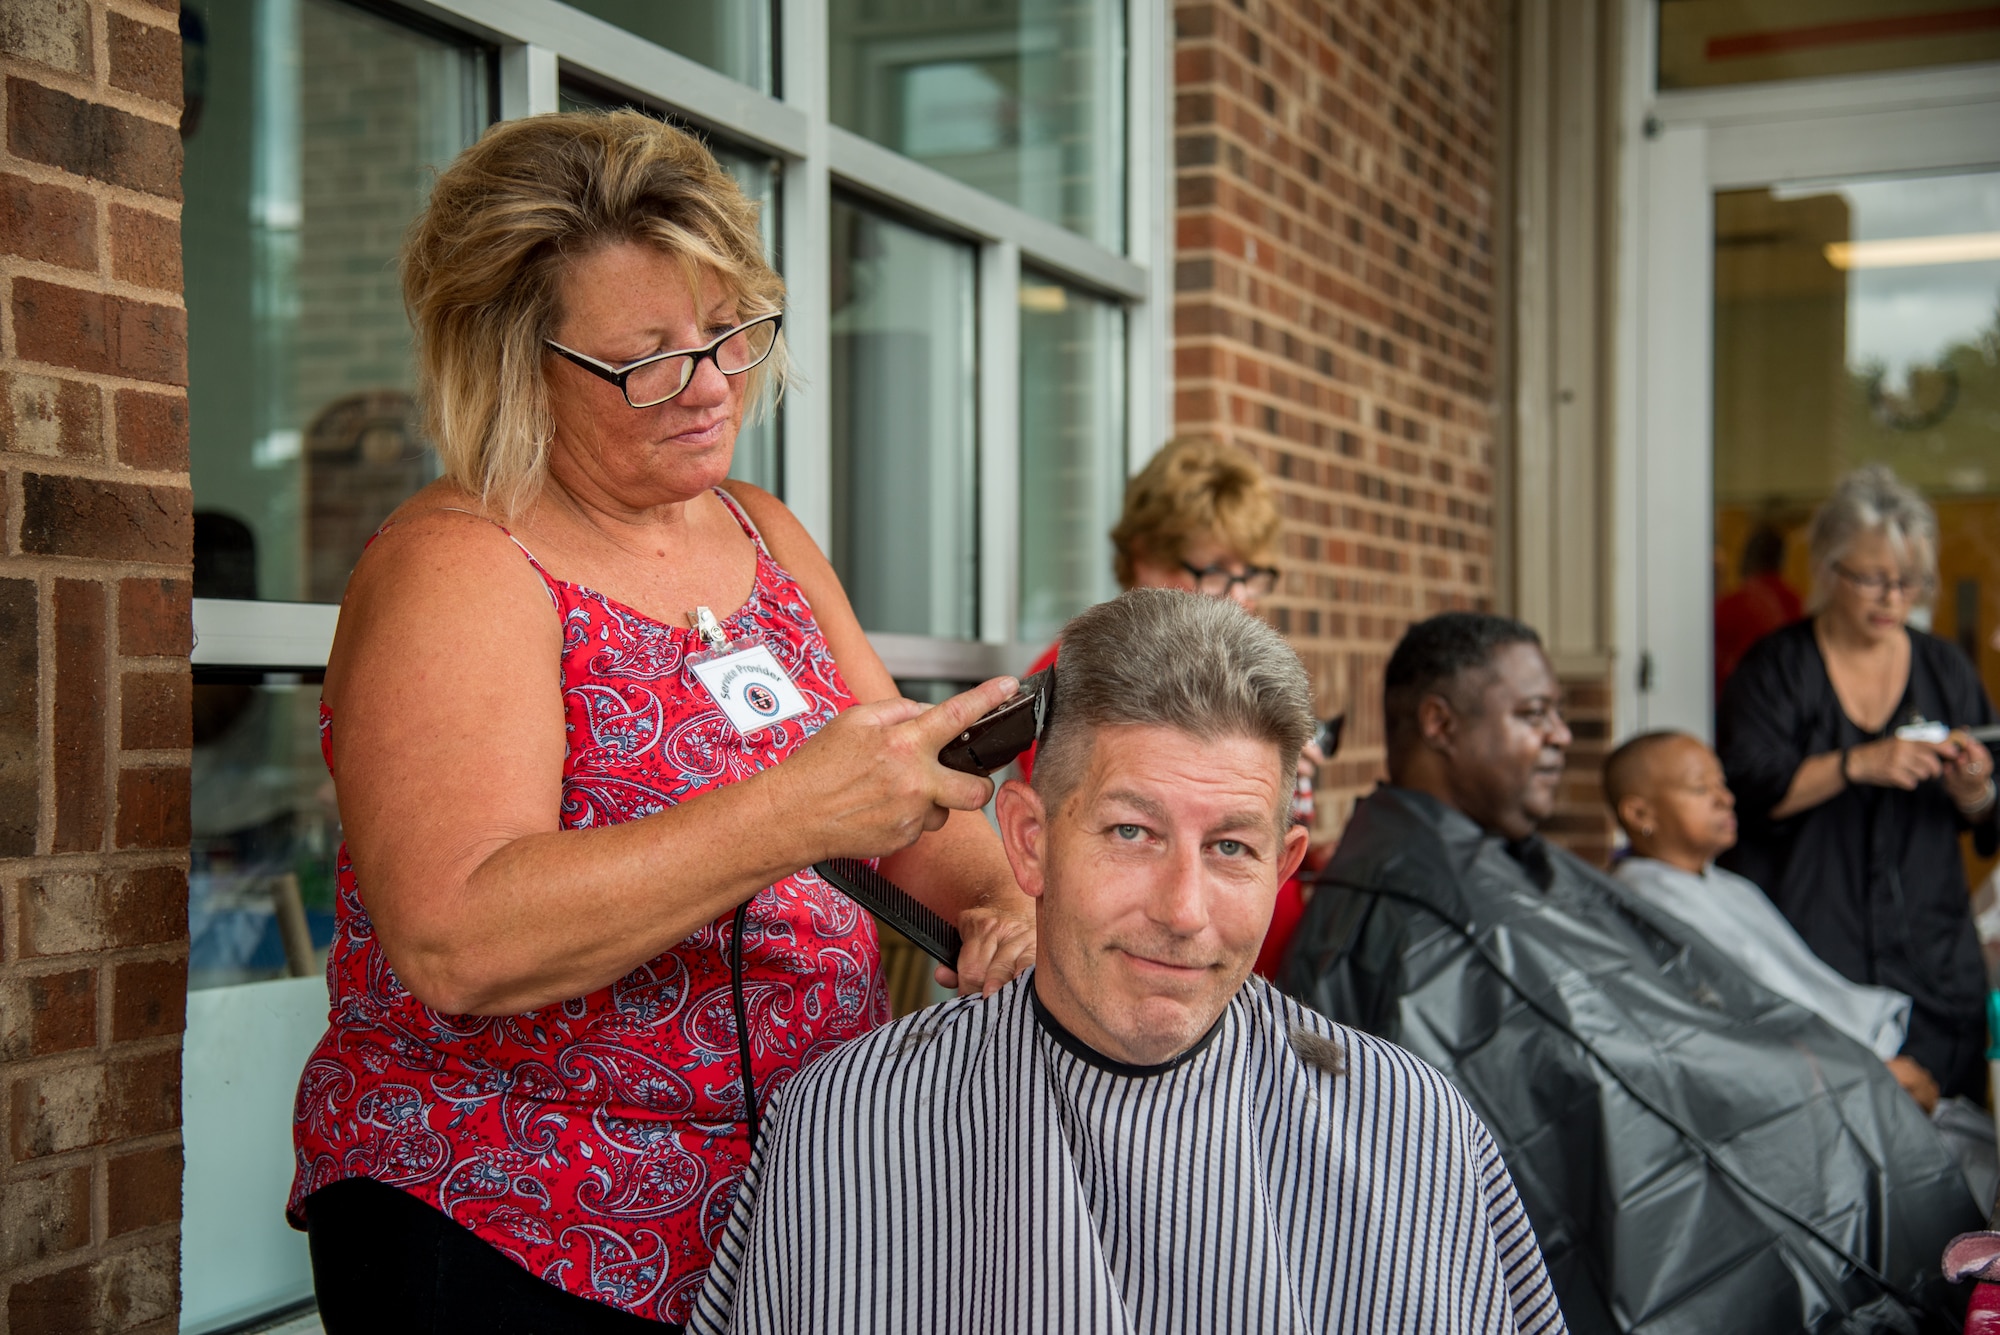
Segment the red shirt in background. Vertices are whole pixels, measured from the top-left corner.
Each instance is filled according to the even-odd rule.
[[[1746,652],[1766,634],[1801,619],[1804,610],[1801,599],[1776,572],[1748,576],[1738,589],[1718,600],[1715,610],[1715,686],[1718,700],[1724,684]]]

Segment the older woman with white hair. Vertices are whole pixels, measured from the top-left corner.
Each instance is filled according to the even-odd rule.
[[[2000,847],[1992,755],[1964,729],[1994,722],[1994,711],[1973,667],[1956,646],[1907,624],[1934,591],[1937,527],[1930,505],[1883,466],[1867,466],[1845,477],[1815,517],[1809,537],[1816,579],[1809,618],[1759,640],[1732,676],[1720,702],[1720,751],[1741,818],[1740,841],[1722,863],[1762,887],[1818,955],[1850,980],[1907,993],[1914,1001],[1907,1041],[1891,1067],[1927,1109],[1941,1094],[1985,1099],[1985,974],[1972,923],[1958,835],[1970,829],[1982,854]]]
[[[307,1229],[326,1331],[660,1330],[686,1314],[748,1161],[761,1104],[807,1061],[889,1018],[871,919],[809,868],[828,856],[869,857],[960,927],[959,986],[994,991],[1033,957],[1032,915],[980,810],[992,785],[937,764],[939,746],[1015,689],[1004,677],[931,709],[899,698],[825,557],[778,499],[727,478],[739,424],[780,377],[782,284],[763,258],[755,210],[699,141],[637,113],[536,116],[496,126],[443,173],[406,243],[403,271],[429,425],[445,475],[395,513],[354,570],[326,674],[321,727],[344,824],[329,1030],[309,1058],[298,1095],[292,1222]]]

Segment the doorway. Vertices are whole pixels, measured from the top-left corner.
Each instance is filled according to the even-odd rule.
[[[1802,613],[1812,600],[1804,528],[1839,476],[1866,463],[1887,463],[1932,500],[1944,532],[1930,628],[1967,646],[1992,693],[2000,692],[2000,654],[1990,642],[2000,619],[2000,64],[1661,93],[1637,100],[1628,113],[1643,128],[1627,184],[1629,264],[1620,321],[1632,352],[1623,392],[1622,521],[1631,535],[1621,582],[1620,648],[1635,671],[1618,711],[1617,733],[1669,726],[1712,738],[1718,676],[1756,633]]]

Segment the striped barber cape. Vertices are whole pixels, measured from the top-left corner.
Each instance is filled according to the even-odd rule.
[[[1086,1048],[1040,1007],[1029,973],[988,998],[961,998],[905,1018],[810,1065],[777,1094],[689,1327],[692,1332],[1143,1332],[1561,1332],[1564,1328],[1534,1235],[1493,1141],[1469,1106],[1436,1070],[1391,1044],[1330,1023],[1252,977],[1196,1047],[1161,1067],[1127,1067]]]

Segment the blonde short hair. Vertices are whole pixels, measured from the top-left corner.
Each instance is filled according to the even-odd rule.
[[[448,478],[513,512],[533,498],[544,478],[553,422],[545,376],[545,340],[555,332],[565,267],[599,247],[629,241],[653,246],[685,265],[692,285],[712,273],[736,299],[745,320],[782,310],[784,285],[764,257],[757,208],[697,138],[650,117],[622,110],[544,115],[499,123],[444,170],[405,240],[401,270],[405,303],[416,333],[419,391],[427,432]],[[747,373],[746,397],[753,410],[763,406],[766,388],[785,380],[783,339],[763,365]]]
[[[1212,535],[1249,563],[1267,564],[1274,551],[1281,520],[1274,498],[1257,463],[1243,450],[1205,438],[1181,437],[1169,441],[1127,485],[1123,513],[1112,533],[1115,575],[1123,588],[1134,587],[1136,562],[1143,560],[1164,564],[1180,560],[1187,542],[1202,535]]]

